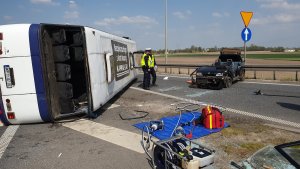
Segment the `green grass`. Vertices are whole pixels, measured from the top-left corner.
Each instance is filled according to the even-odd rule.
[[[264,147],[266,145],[262,143],[244,143],[239,146],[245,149],[247,149],[247,151],[256,151]]]
[[[300,61],[300,53],[296,53],[292,54],[288,53],[289,54],[281,53],[279,54],[249,54],[248,53],[247,58],[258,59],[268,59],[285,60],[296,61]]]
[[[212,53],[213,54],[207,53],[180,53],[176,54],[168,54],[168,57],[206,57],[211,56],[215,57],[219,55],[220,54],[216,54]],[[165,55],[163,54],[159,54],[161,55],[155,55],[158,57],[165,57]]]
[[[283,60],[296,61],[300,61],[300,52],[295,52],[297,53],[275,53],[257,54],[247,54],[247,58],[256,59],[268,59]],[[180,53],[176,54],[168,54],[168,57],[216,57],[220,54],[212,53]],[[162,55],[155,55],[158,57],[164,57],[164,54],[160,54]],[[242,55],[243,57],[243,54]]]

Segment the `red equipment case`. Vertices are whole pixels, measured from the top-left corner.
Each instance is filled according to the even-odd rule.
[[[219,109],[215,107],[208,106],[202,109],[202,113],[201,118],[202,118],[204,127],[209,129],[222,128],[224,127],[224,117]]]

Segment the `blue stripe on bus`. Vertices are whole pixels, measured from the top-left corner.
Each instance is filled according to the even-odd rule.
[[[30,26],[29,33],[29,38],[31,55],[33,71],[37,98],[40,115],[42,119],[44,122],[48,122],[52,119],[49,112],[47,100],[46,96],[46,92],[44,84],[43,73],[42,68],[41,57],[39,39],[39,33],[40,25],[38,24],[33,24]]]
[[[5,114],[3,102],[2,98],[1,89],[0,90],[0,114],[1,112],[0,116],[0,120],[5,126],[6,124],[6,126],[11,124],[7,119]]]

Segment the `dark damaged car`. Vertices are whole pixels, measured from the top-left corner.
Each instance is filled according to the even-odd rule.
[[[244,62],[241,56],[241,51],[236,49],[222,49],[218,58],[214,64],[210,66],[206,66],[197,68],[191,75],[192,84],[202,88],[202,87],[216,89],[229,88],[232,84],[234,82],[240,80],[244,80],[245,78],[245,69],[242,67],[244,66]]]

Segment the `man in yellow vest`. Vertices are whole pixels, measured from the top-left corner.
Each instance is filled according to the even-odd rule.
[[[144,53],[141,59],[141,64],[143,72],[144,72],[143,87],[145,90],[149,90],[151,77],[150,78],[150,73],[152,76],[152,85],[155,86],[156,78],[156,72],[157,67],[154,55],[153,56],[151,48],[146,48]]]

